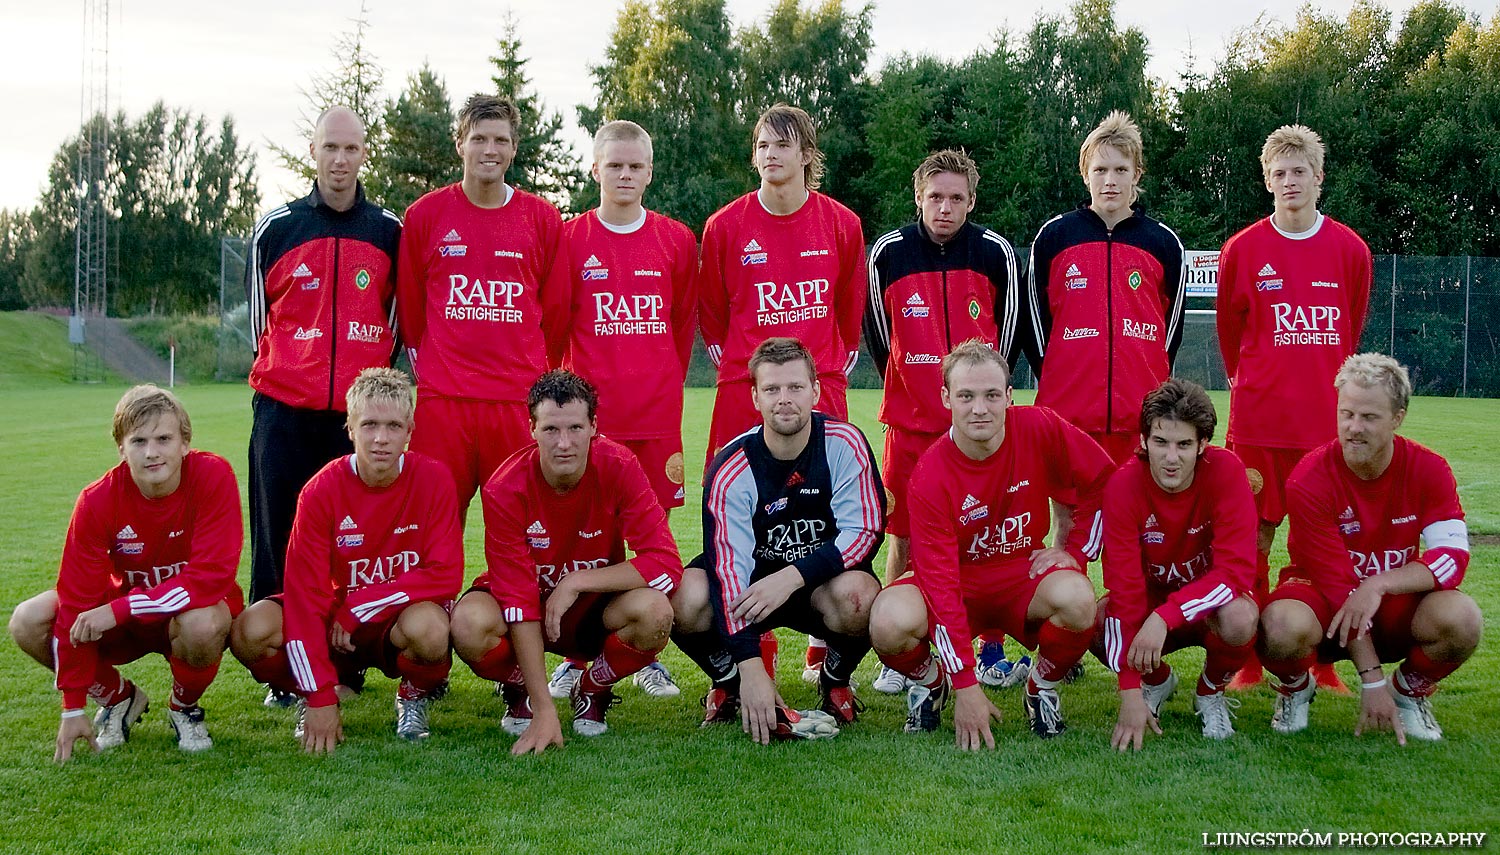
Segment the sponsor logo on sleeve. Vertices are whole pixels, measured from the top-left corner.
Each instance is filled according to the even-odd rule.
[[[1101,334],[1097,328],[1087,327],[1073,328],[1065,326],[1063,338],[1064,341],[1083,339],[1098,337]]]
[[[942,358],[932,354],[917,354],[909,353],[905,355],[904,363],[909,365],[928,364],[939,364]]]
[[[294,340],[303,341],[310,341],[322,337],[322,333],[321,329],[316,327],[306,328],[299,327],[293,335]]]

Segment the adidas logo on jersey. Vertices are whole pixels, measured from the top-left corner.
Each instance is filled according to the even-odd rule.
[[[908,305],[919,306],[924,304],[921,295],[915,293],[906,301]]]
[[[1351,506],[1346,506],[1346,509],[1340,514],[1339,519],[1344,520],[1352,520],[1354,517],[1354,512]]]
[[[979,500],[970,494],[967,494],[961,506],[961,511],[967,511],[979,504]]]
[[[309,267],[305,263],[301,263],[293,273],[293,277],[309,277],[313,275]]]
[[[585,263],[585,268],[590,268],[602,266],[602,262],[596,256],[591,254]]]
[[[1266,263],[1257,275],[1264,277],[1276,276],[1277,274],[1273,267],[1268,263]]]
[[[749,253],[762,251],[762,248],[754,238],[744,247],[744,252]]]
[[[1154,514],[1150,514],[1145,521],[1144,527],[1149,528],[1153,528],[1158,526],[1158,522],[1156,517]]]
[[[340,524],[339,528],[341,531],[346,530],[351,530],[357,528],[357,524],[353,521],[352,516],[346,515]]]
[[[1077,277],[1082,275],[1080,270],[1076,264],[1071,264],[1064,275],[1068,277]]]
[[[532,523],[528,528],[526,532],[529,535],[545,535],[546,531],[538,519]]]
[[[117,539],[122,540],[130,540],[137,539],[138,536],[131,526],[128,524],[117,533]]]
[[[443,241],[446,242],[456,242],[462,240],[462,239],[456,229],[452,229],[444,236]]]

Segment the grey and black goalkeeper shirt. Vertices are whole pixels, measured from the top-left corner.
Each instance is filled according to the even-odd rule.
[[[855,426],[814,412],[808,445],[796,460],[784,461],[771,456],[759,426],[733,440],[713,459],[705,486],[703,531],[706,563],[716,623],[735,662],[758,655],[759,629],[742,620],[731,620],[728,608],[750,584],[791,564],[803,575],[809,592],[845,570],[870,568],[883,539],[886,501],[884,488],[868,441]]]

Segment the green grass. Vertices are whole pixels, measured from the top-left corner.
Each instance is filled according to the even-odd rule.
[[[951,724],[935,735],[903,736],[904,701],[863,691],[868,708],[861,722],[830,743],[753,747],[735,728],[698,729],[705,679],[672,647],[664,657],[685,689],[677,700],[652,700],[626,685],[606,736],[536,758],[512,759],[492,689],[456,664],[453,694],[434,708],[430,743],[407,746],[392,735],[391,681],[374,676],[367,694],[345,706],[346,745],[330,758],[309,758],[293,749],[288,712],[262,709],[259,689],[231,658],[205,699],[216,749],[200,757],[181,756],[165,723],[166,669],[157,657],[124,668],[158,700],[125,748],[58,767],[50,763],[59,705],[49,677],[5,639],[0,641],[0,676],[6,688],[0,731],[0,852],[708,852],[1187,851],[1200,849],[1203,831],[1497,831],[1493,794],[1500,786],[1500,737],[1492,718],[1500,704],[1493,644],[1445,683],[1435,705],[1448,739],[1399,749],[1388,735],[1354,738],[1355,699],[1319,696],[1308,732],[1288,739],[1269,732],[1272,694],[1264,687],[1242,695],[1237,737],[1223,745],[1202,739],[1186,690],[1165,707],[1163,730],[1139,756],[1116,756],[1107,749],[1116,709],[1113,680],[1091,659],[1087,678],[1063,690],[1069,733],[1047,744],[1028,734],[1015,690],[992,694],[1005,715],[995,752],[963,756],[953,748]],[[0,544],[0,618],[18,601],[52,584],[71,505],[79,489],[116,461],[106,422],[122,386],[68,386],[51,379],[15,379],[29,370],[0,376],[6,406],[0,409]],[[1500,463],[1490,449],[1500,401],[1419,399],[1406,431],[1452,459],[1474,530],[1500,534]],[[180,390],[193,417],[197,446],[225,454],[244,475],[250,398],[244,386],[202,384]],[[1465,587],[1489,614],[1500,614],[1499,546],[1479,545]],[[709,390],[688,390],[688,461],[701,461],[711,398]],[[815,694],[792,673],[803,642],[784,632],[782,686],[793,705],[812,706]],[[689,504],[672,519],[685,556],[700,547],[699,488],[690,483]],[[878,448],[877,392],[855,392],[850,407]],[[466,542],[471,578],[482,563],[482,525],[476,504],[471,510]],[[1202,660],[1188,651],[1172,658],[1187,674]],[[865,687],[874,676],[873,656],[858,675]]]

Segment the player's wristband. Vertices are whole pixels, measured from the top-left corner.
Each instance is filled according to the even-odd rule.
[[[1364,669],[1359,670],[1357,673],[1362,677],[1366,674],[1372,671],[1381,672],[1383,673],[1381,666],[1377,665],[1378,666],[1370,666]]]
[[[1375,690],[1386,687],[1388,681],[1383,677],[1375,682],[1362,682],[1362,689],[1366,691]]]

